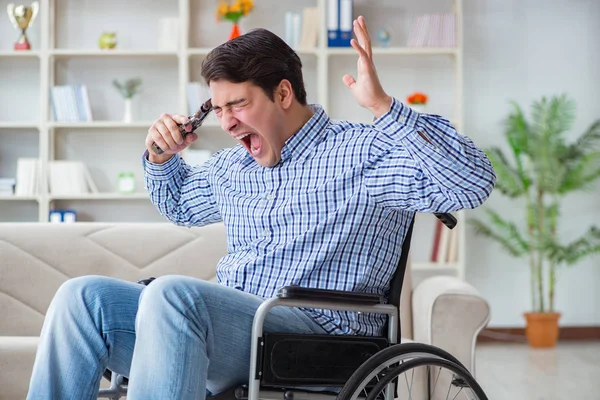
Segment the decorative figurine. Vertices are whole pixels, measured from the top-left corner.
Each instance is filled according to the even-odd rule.
[[[100,49],[104,50],[108,50],[113,49],[117,46],[116,32],[103,32],[100,37],[99,40],[99,45]]]
[[[390,34],[388,30],[384,28],[382,28],[378,30],[377,35],[377,39],[381,46],[385,48],[389,47],[389,43],[391,38]]]

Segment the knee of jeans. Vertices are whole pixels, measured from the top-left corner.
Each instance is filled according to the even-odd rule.
[[[198,299],[193,296],[188,288],[188,284],[191,278],[183,276],[173,275],[159,277],[150,283],[143,291],[140,297],[138,313],[144,314],[145,310],[155,311],[164,308],[175,308],[183,310],[189,308]]]
[[[52,303],[55,307],[58,306],[62,309],[66,309],[66,307],[77,306],[89,304],[90,300],[89,297],[95,292],[94,288],[100,283],[105,280],[109,279],[108,277],[90,275],[81,277],[71,278],[62,284],[57,291],[53,299]]]

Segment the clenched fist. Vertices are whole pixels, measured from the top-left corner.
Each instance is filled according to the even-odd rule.
[[[145,142],[146,147],[149,152],[149,161],[156,163],[163,163],[170,159],[175,154],[185,149],[198,138],[197,134],[192,132],[188,134],[183,138],[179,130],[178,124],[184,124],[188,121],[188,117],[183,115],[177,114],[172,115],[168,114],[162,114],[152,125],[149,129]],[[163,150],[163,154],[157,155],[152,148],[153,142]],[[188,132],[192,129],[191,125],[186,127]]]

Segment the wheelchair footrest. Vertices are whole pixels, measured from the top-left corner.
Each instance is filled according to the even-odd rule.
[[[290,387],[295,386],[343,386],[355,370],[374,354],[389,346],[387,338],[343,335],[320,335],[265,333],[264,337],[263,360],[261,379],[261,385]]]

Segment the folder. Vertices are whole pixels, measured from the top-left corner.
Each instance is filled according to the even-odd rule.
[[[350,42],[353,35],[352,27],[353,17],[353,0],[328,0],[328,6],[327,10],[328,14],[327,18],[328,44],[329,47],[349,47],[351,46]]]

